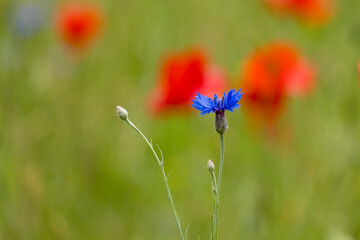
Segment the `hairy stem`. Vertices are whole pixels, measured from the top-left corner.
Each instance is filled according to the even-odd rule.
[[[170,202],[172,208],[175,221],[177,225],[181,240],[185,240],[186,236],[183,235],[181,227],[181,223],[176,210],[175,207],[172,197],[169,185],[168,184],[168,177],[167,177],[165,172],[163,159],[161,153],[161,161],[157,154],[154,148],[153,147],[152,143],[150,143],[143,133],[127,118],[126,121],[129,125],[141,135],[151,150],[159,166],[161,173],[166,189],[168,198]],[[160,153],[161,151],[159,147]]]
[[[217,213],[216,215],[217,209],[217,182],[216,177],[214,171],[210,171],[212,178],[212,189],[214,197],[214,206],[212,220],[212,230],[210,238],[211,240],[215,240],[216,233],[217,217]]]
[[[219,134],[220,136],[220,163],[218,177],[217,186],[215,189],[215,199],[214,210],[213,223],[212,240],[217,240],[218,238],[218,233],[219,213],[220,193],[222,175],[224,162],[224,150],[225,152],[224,145],[224,136],[223,134]]]
[[[224,135],[222,134],[220,134],[220,163],[218,179],[218,196],[220,193],[221,182],[223,169],[224,161],[224,150],[225,152],[224,143]]]

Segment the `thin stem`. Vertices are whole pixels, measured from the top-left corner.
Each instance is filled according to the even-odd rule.
[[[224,161],[224,153],[225,149],[224,146],[224,136],[223,134],[219,134],[220,136],[220,165],[218,177],[218,196],[220,193],[221,182],[223,169]]]
[[[214,197],[214,211],[212,219],[212,230],[210,239],[213,240],[215,239],[216,234],[217,216],[216,212],[217,210],[217,182],[215,174],[213,170],[211,171],[210,171],[212,178],[212,185],[213,189],[212,189]]]
[[[217,186],[215,194],[216,197],[215,200],[213,224],[213,231],[212,236],[214,240],[217,240],[218,238],[218,225],[219,213],[220,193],[221,184],[222,174],[224,162],[224,150],[225,152],[224,145],[224,136],[223,134],[219,134],[220,136],[220,163],[218,177]]]
[[[175,207],[172,197],[170,189],[168,183],[168,178],[166,175],[164,168],[164,163],[162,157],[160,161],[160,159],[157,154],[153,147],[153,146],[139,129],[127,118],[125,121],[142,136],[150,148],[159,166],[164,183],[166,188],[167,194],[168,197],[172,207],[173,213],[178,229],[181,239],[184,240],[186,239],[183,234],[182,231],[181,227],[181,223],[176,210]]]

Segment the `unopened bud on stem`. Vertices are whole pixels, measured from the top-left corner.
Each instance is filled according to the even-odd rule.
[[[213,162],[209,159],[207,163],[207,168],[210,170],[208,171],[213,171],[215,168],[215,166]]]
[[[123,120],[126,120],[128,118],[128,114],[127,110],[122,107],[118,106],[116,108],[118,117]]]

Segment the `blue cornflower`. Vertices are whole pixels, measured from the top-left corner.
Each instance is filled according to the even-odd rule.
[[[237,109],[241,106],[238,102],[241,98],[243,93],[240,88],[236,93],[235,89],[231,89],[227,94],[224,91],[224,95],[221,99],[215,94],[213,99],[212,99],[197,92],[196,91],[197,95],[193,101],[194,104],[190,105],[193,107],[200,111],[201,111],[200,115],[204,115],[213,112],[217,114],[221,112],[222,114],[225,110],[233,112],[235,112],[232,110]]]

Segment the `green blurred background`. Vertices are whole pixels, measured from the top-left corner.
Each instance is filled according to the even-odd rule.
[[[188,239],[209,238],[212,203],[209,174],[205,164],[210,157],[218,166],[219,138],[213,127],[213,116],[200,117],[195,111],[190,116],[176,115],[154,119],[146,113],[146,97],[158,79],[160,63],[166,53],[183,50],[192,46],[202,46],[207,49],[214,62],[225,67],[234,86],[238,86],[242,63],[256,48],[273,40],[286,40],[297,46],[318,68],[318,86],[310,98],[292,100],[281,122],[286,136],[270,144],[261,135],[252,132],[243,109],[227,115],[230,128],[226,136],[226,153],[220,211],[221,218],[220,231],[221,239],[318,239],[341,240],[360,239],[360,107],[358,78],[356,64],[360,57],[360,2],[356,0],[338,1],[334,18],[322,27],[309,27],[291,18],[271,14],[259,0],[168,0],[117,0],[97,1],[103,8],[106,20],[102,34],[86,55],[78,60],[68,56],[52,31],[51,14],[57,1],[45,1],[49,7],[49,14],[45,16],[47,24],[42,31],[33,37],[25,39],[15,36],[8,21],[12,6],[20,1],[2,0],[0,6],[0,240],[75,239],[123,239],[130,240],[153,239],[179,239],[159,170],[150,151],[140,137],[116,116],[115,105],[122,105],[127,109],[133,122],[164,151],[166,171],[174,170],[169,183],[183,225],[190,224]]]

